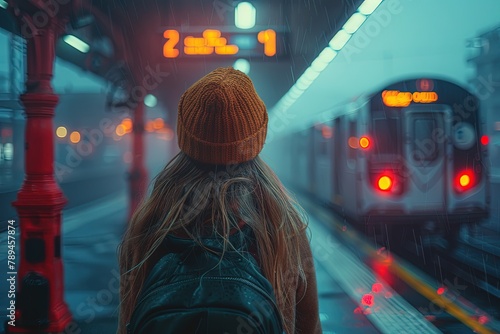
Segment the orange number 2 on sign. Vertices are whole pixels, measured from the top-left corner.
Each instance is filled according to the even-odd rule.
[[[165,30],[164,34],[164,38],[168,39],[167,40],[164,45],[163,48],[163,54],[165,58],[176,58],[179,54],[179,50],[175,48],[175,47],[179,41],[179,32],[176,30]]]

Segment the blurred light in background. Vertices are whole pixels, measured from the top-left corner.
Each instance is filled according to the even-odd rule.
[[[144,104],[148,107],[152,108],[156,106],[157,104],[157,99],[154,95],[150,94],[149,94],[145,96],[144,100]]]
[[[157,131],[158,133],[158,138],[164,140],[169,141],[173,139],[174,137],[174,135],[173,130],[167,127],[166,127]]]
[[[3,147],[4,159],[8,161],[12,160],[14,151],[14,148],[12,143],[5,143]]]
[[[358,147],[358,139],[359,138],[355,137],[352,136],[348,138],[348,146],[353,149],[357,149]]]
[[[79,142],[80,142],[80,137],[81,139],[80,133],[77,131],[73,131],[70,135],[70,141],[75,144]]]
[[[249,29],[255,27],[256,9],[252,4],[248,2],[240,2],[235,9],[235,27],[242,29]]]
[[[322,134],[323,138],[328,139],[332,138],[333,133],[332,128],[326,125],[323,125],[321,129]]]
[[[148,132],[153,132],[154,130],[153,121],[150,120],[149,122],[148,120],[145,126],[145,130]]]
[[[121,125],[123,125],[126,134],[132,131],[132,127],[133,125],[132,120],[130,118],[126,118],[122,120]]]
[[[83,53],[87,53],[88,52],[90,48],[88,44],[76,37],[72,35],[65,35],[63,39],[66,43]]]
[[[237,59],[233,65],[233,68],[242,72],[246,74],[248,74],[250,70],[250,64],[248,60],[241,58],[239,59]]]
[[[123,124],[119,124],[119,126],[118,124],[115,131],[117,135],[121,137],[122,136],[126,134],[126,129],[124,125]]]
[[[164,123],[163,119],[159,118],[156,118],[153,122],[153,128],[157,130],[162,128],[164,127]]]
[[[5,9],[6,9],[8,5],[6,1],[2,0],[0,0],[0,7],[4,8]]]
[[[56,135],[60,138],[65,138],[67,134],[67,129],[65,127],[61,126],[56,129]]]

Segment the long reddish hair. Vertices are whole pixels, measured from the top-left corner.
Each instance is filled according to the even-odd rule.
[[[206,222],[210,221],[211,230],[227,240],[231,230],[239,227],[239,222],[243,221],[252,228],[255,237],[260,265],[264,275],[272,283],[282,317],[286,309],[295,307],[291,295],[296,293],[295,288],[298,279],[305,285],[305,276],[299,249],[299,236],[306,227],[306,219],[300,206],[290,197],[277,177],[267,164],[258,157],[248,162],[219,168],[200,165],[181,152],[171,160],[156,178],[151,195],[140,204],[129,223],[119,248],[119,262],[121,274],[120,291],[121,301],[118,334],[126,334],[125,324],[129,321],[145,280],[154,263],[155,253],[162,241],[168,233],[181,232],[198,241],[206,232]],[[289,332],[287,321],[284,322],[285,329]]]

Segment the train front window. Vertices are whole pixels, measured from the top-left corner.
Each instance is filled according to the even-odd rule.
[[[414,158],[415,160],[434,161],[437,156],[438,147],[434,139],[436,132],[436,120],[432,118],[422,118],[420,119],[415,119],[413,123],[413,146]]]
[[[377,118],[373,120],[373,135],[375,140],[375,144],[374,149],[375,153],[383,155],[390,154],[395,154],[395,155],[400,153],[401,142],[399,132],[399,118],[391,117],[385,118]]]

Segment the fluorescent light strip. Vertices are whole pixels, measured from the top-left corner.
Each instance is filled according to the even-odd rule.
[[[249,29],[255,27],[256,12],[256,8],[252,4],[248,2],[240,2],[235,9],[235,27],[242,29]]]
[[[65,42],[79,51],[83,53],[87,53],[89,51],[90,47],[88,44],[76,37],[72,35],[65,35],[63,39]]]
[[[346,32],[350,34],[354,34],[361,26],[363,24],[367,17],[364,15],[356,11],[344,25],[343,28]]]
[[[5,8],[3,9],[7,9],[8,5],[8,3],[6,1],[2,0],[0,0],[0,7]]]
[[[347,43],[352,36],[362,25],[366,20],[384,0],[365,0],[359,7],[357,11],[347,20],[342,29],[338,31],[330,41],[328,46],[321,52],[290,89],[280,100],[277,105],[278,108],[287,109],[294,103],[328,65],[337,55]]]
[[[358,9],[358,11],[362,14],[367,16],[372,14],[375,10],[380,4],[383,0],[365,0],[360,6]]]
[[[330,42],[329,45],[333,50],[339,51],[343,48],[350,38],[351,38],[352,34],[349,33],[344,29],[339,30]]]

